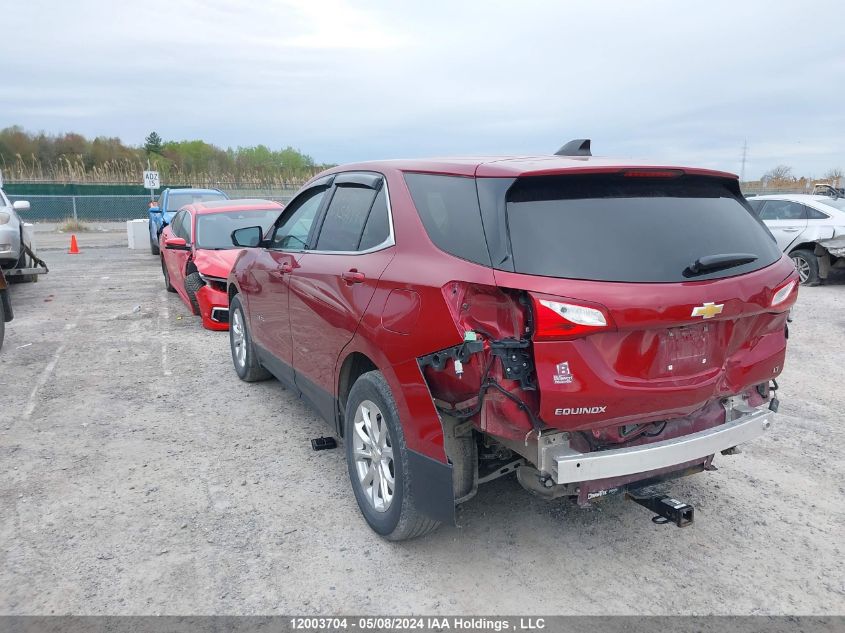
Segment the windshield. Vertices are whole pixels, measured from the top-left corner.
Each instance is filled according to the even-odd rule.
[[[702,269],[696,280],[724,277],[750,272],[774,263],[782,255],[771,235],[759,219],[729,188],[729,181],[711,177],[683,176],[670,178],[628,177],[621,175],[592,175],[588,176],[536,177],[518,179],[507,193],[506,208],[515,271],[536,275],[606,281],[637,282],[677,282],[689,280],[684,271]],[[722,260],[740,253],[744,258],[733,257],[730,266],[719,268],[697,265],[698,261]]]
[[[261,226],[263,235],[279,216],[283,209],[279,207],[274,208],[202,214],[197,217],[196,232],[196,247],[204,249],[228,249],[237,248],[232,244],[231,233],[237,229],[254,226]]]
[[[189,193],[175,193],[171,191],[167,198],[167,212],[174,212],[178,210],[183,206],[190,204],[201,202],[223,200],[228,198],[221,192]]]

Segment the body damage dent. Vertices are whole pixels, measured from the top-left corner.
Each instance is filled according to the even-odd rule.
[[[815,255],[824,254],[819,252],[819,248],[827,251],[832,257],[845,257],[845,235],[822,240],[817,243]]]

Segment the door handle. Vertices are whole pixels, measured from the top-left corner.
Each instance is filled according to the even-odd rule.
[[[785,232],[797,232],[801,229],[797,227],[784,227],[782,230]]]
[[[342,279],[348,284],[350,285],[364,282],[366,278],[365,274],[354,269],[341,273]]]

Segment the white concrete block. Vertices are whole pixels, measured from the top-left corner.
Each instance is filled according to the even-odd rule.
[[[29,223],[23,223],[23,235],[24,241],[29,247],[33,253],[37,253],[35,238],[35,228],[33,224]]]
[[[127,226],[128,246],[131,249],[150,249],[150,238],[148,224],[148,220],[140,219],[126,221]]]

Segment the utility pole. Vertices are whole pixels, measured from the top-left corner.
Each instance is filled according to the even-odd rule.
[[[744,177],[746,164],[747,154],[747,136],[744,141],[741,164],[740,178],[739,179],[741,184],[744,180]]]

